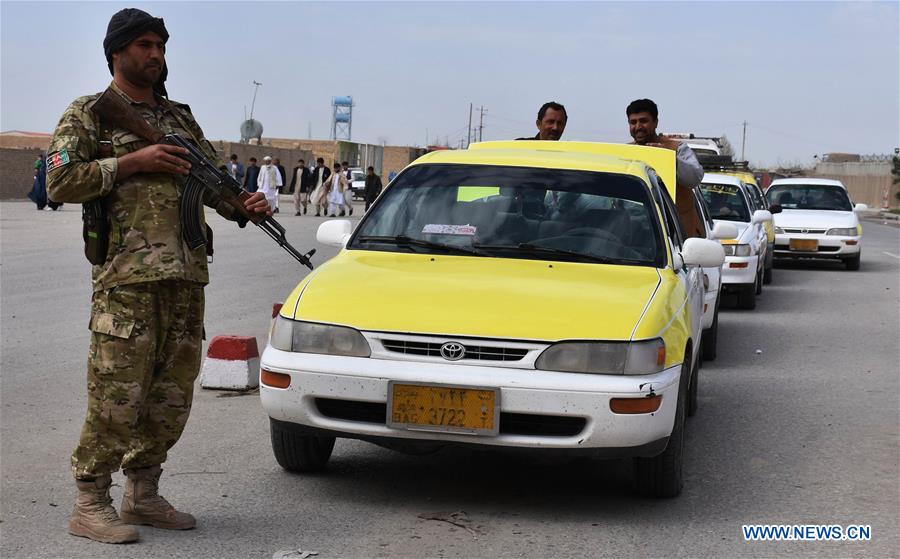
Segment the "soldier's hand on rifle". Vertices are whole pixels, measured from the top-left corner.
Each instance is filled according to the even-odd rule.
[[[189,175],[190,163],[180,156],[189,153],[185,148],[164,144],[154,144],[118,158],[118,165],[117,180],[122,180],[137,173],[151,173],[160,172],[178,175]]]
[[[272,211],[265,197],[264,193],[260,192],[254,192],[244,202],[244,207],[251,213],[263,214],[268,216],[272,216]]]

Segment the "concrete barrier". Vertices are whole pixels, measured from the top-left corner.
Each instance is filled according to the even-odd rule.
[[[200,377],[201,387],[205,389],[238,390],[249,390],[258,386],[259,378],[259,352],[255,337],[229,336],[216,336],[210,341],[205,359],[201,368]]]

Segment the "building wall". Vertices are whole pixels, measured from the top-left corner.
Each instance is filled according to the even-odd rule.
[[[392,172],[398,173],[413,161],[425,153],[425,149],[402,146],[384,146],[382,170],[382,181],[386,184],[391,173]]]
[[[45,150],[49,147],[50,140],[50,136],[31,136],[8,134],[0,135],[0,148],[21,148]]]
[[[41,149],[20,149],[0,148],[0,199],[25,199],[32,188],[34,179],[34,162],[40,154],[45,152]]]
[[[895,196],[900,189],[900,185],[892,185],[891,164],[890,158],[883,161],[850,161],[837,163],[825,162],[817,164],[813,172],[813,176],[832,179],[841,181],[847,189],[854,203],[863,203],[874,209],[883,207],[886,195],[887,201],[887,207],[899,207],[900,203]]]

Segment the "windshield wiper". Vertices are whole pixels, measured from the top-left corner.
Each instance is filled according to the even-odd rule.
[[[502,245],[480,244],[475,243],[472,248],[487,250],[505,250],[530,254],[537,254],[559,256],[564,256],[584,261],[607,264],[646,264],[649,263],[641,260],[612,258],[605,257],[563,249],[528,243],[521,243],[514,245]]]
[[[403,235],[395,236],[360,236],[356,240],[362,242],[374,242],[392,244],[399,246],[413,246],[446,251],[475,256],[481,256],[482,254],[476,250],[466,247],[435,242],[414,238]]]

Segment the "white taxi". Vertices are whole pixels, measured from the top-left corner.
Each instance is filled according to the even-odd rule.
[[[782,210],[775,219],[776,233],[775,258],[818,258],[842,260],[848,270],[858,270],[860,266],[862,229],[856,212],[868,209],[865,204],[853,205],[843,184],[835,179],[805,178],[781,179],[773,181],[766,194],[770,203]]]
[[[737,293],[739,309],[753,309],[756,305],[756,297],[762,290],[765,261],[768,243],[764,223],[772,219],[772,215],[768,210],[754,209],[745,186],[739,178],[723,174],[705,173],[700,188],[715,223],[728,222],[736,226],[739,235],[733,239],[724,239],[720,241],[725,249],[726,260],[722,270],[723,291]]]

